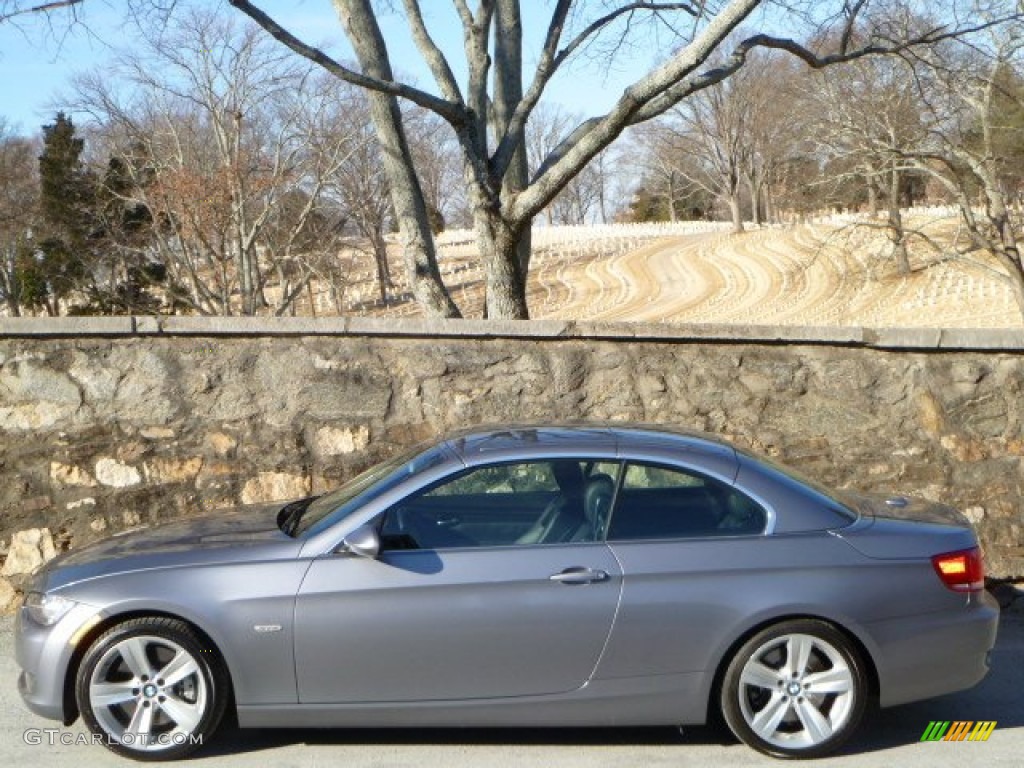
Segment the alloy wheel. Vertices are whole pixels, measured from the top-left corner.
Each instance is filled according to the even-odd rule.
[[[846,724],[850,717],[854,694],[854,679],[850,668],[839,651],[824,639],[804,634],[790,634],[766,642],[753,653],[744,665],[740,677],[739,698],[740,710],[751,729],[765,741],[779,747],[814,747],[826,741]]]
[[[181,744],[196,732],[207,710],[209,698],[207,682],[197,659],[180,644],[170,639],[153,635],[133,635],[121,640],[105,651],[93,668],[88,685],[88,695],[94,717],[108,737],[126,748],[141,751],[157,751]]]

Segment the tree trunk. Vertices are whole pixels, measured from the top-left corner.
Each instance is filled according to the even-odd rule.
[[[900,170],[893,168],[890,175],[890,187],[888,197],[888,234],[893,247],[893,254],[900,276],[910,275],[911,270],[906,243],[906,234],[903,227],[902,216],[899,205],[901,180]]]
[[[254,304],[253,299],[254,291],[252,281],[252,271],[249,262],[249,255],[246,249],[240,245],[237,246],[237,270],[239,277],[239,288],[241,299],[241,307],[240,314],[250,316],[254,314]]]
[[[675,223],[677,220],[677,214],[675,198],[675,177],[674,172],[670,172],[668,180],[668,209],[670,222]]]
[[[518,0],[497,0],[495,21],[493,78],[494,84],[494,134],[500,137],[506,133],[516,106],[523,100],[522,22]],[[518,266],[519,277],[515,284],[518,293],[504,297],[499,301],[491,301],[492,293],[506,283],[503,273],[510,271],[502,268],[492,278],[488,267],[488,317],[526,319],[526,308],[525,293],[525,278],[528,274],[532,248],[531,227],[521,228],[511,251]],[[509,200],[526,188],[529,182],[529,169],[525,141],[515,150],[509,169],[501,180],[501,200]],[[514,315],[493,314],[491,304],[515,307]]]
[[[5,257],[4,271],[0,278],[6,303],[11,317],[21,317],[19,282],[16,255],[16,251],[12,249]]]
[[[529,315],[526,297],[524,274],[518,267],[519,263],[515,256],[519,253],[521,229],[529,230],[529,222],[518,230],[496,214],[489,214],[484,208],[476,207],[476,226],[479,248],[486,275],[486,294],[485,317],[493,319],[528,319]]]
[[[1007,272],[1011,289],[1020,311],[1024,316],[1024,268],[1015,231],[1001,192],[991,180],[985,179],[989,216],[997,232],[999,256]]]
[[[383,163],[391,192],[391,197],[402,240],[403,255],[410,284],[417,302],[426,314],[438,317],[460,317],[460,312],[443,284],[437,264],[435,245],[421,184],[416,174],[397,99],[398,98],[370,90],[367,94],[372,121],[382,150]],[[370,0],[333,0],[336,9],[363,70],[368,75],[383,80],[394,80],[385,44]]]
[[[763,223],[762,212],[762,204],[760,184],[753,176],[749,176],[747,182],[752,214],[752,222],[756,227],[760,227]]]
[[[866,177],[866,184],[868,200],[868,210],[871,217],[874,218],[877,216],[879,210],[877,189],[874,174],[868,174]]]
[[[1008,279],[1015,301],[1022,316],[1024,316],[1024,274],[1017,272],[1012,272],[1008,275]]]
[[[386,241],[379,225],[374,231],[371,238],[376,270],[376,274],[380,298],[383,305],[387,306],[389,302],[389,291],[393,286],[390,274]]]
[[[776,209],[775,200],[773,194],[773,185],[767,182],[762,189],[762,197],[764,205],[764,219],[767,224],[773,224],[778,222],[778,213]]]
[[[737,234],[745,232],[741,208],[741,202],[738,194],[735,192],[729,196],[727,200],[730,211],[731,219],[733,227],[733,232]]]

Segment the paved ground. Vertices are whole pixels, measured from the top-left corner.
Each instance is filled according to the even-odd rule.
[[[281,766],[313,766],[450,768],[496,766],[503,768],[606,768],[612,766],[776,766],[783,764],[757,755],[711,728],[689,729],[681,736],[673,729],[512,730],[494,731],[423,730],[387,731],[349,730],[321,731],[238,731],[226,734],[189,763],[195,766],[258,766],[266,768]],[[902,768],[973,765],[1020,766],[1024,747],[1024,614],[1018,611],[1003,616],[992,672],[980,686],[969,692],[875,713],[863,726],[860,734],[842,755],[813,763],[818,766],[898,766]],[[60,726],[37,718],[24,709],[16,692],[16,671],[11,648],[11,618],[0,620],[0,765],[37,767],[66,766],[81,768],[131,764],[99,747],[84,745],[48,746],[26,744],[25,731]],[[918,743],[929,720],[998,720],[997,728],[987,743]],[[80,722],[63,733],[84,734]]]

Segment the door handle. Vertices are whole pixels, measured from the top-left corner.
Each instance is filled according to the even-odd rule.
[[[564,584],[573,585],[580,585],[593,583],[608,580],[609,574],[605,571],[598,569],[592,569],[584,567],[571,567],[550,576],[550,580]]]

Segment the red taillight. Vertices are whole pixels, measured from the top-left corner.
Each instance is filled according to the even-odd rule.
[[[936,572],[945,585],[952,590],[960,592],[970,592],[979,591],[984,588],[984,568],[981,553],[978,546],[970,549],[957,551],[936,555],[931,558]]]

